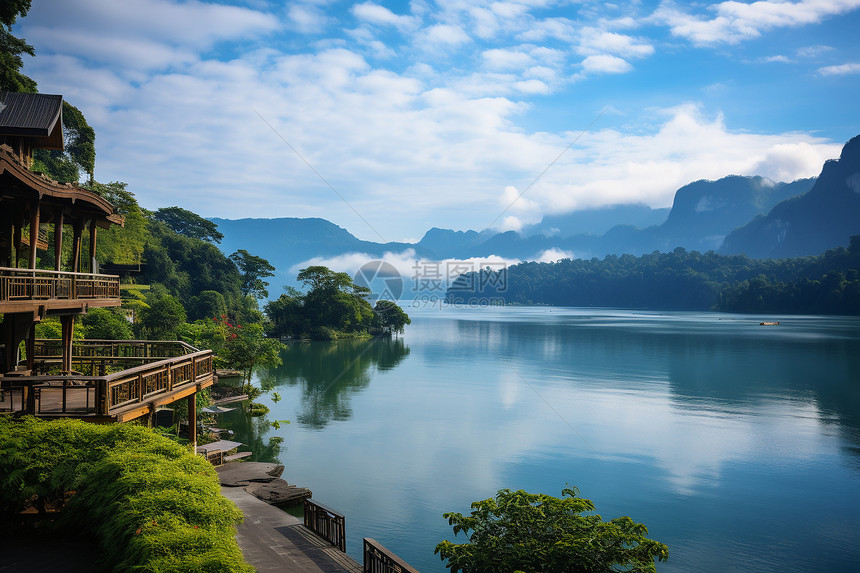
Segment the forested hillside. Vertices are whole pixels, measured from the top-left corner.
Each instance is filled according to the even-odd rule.
[[[498,272],[482,271],[461,276],[448,291],[447,300],[455,304],[542,304],[560,306],[606,306],[631,308],[708,310],[712,309],[741,312],[860,314],[860,236],[853,236],[848,249],[838,248],[816,257],[756,260],[743,255],[723,256],[710,251],[704,254],[679,248],[669,253],[654,253],[637,257],[626,255],[587,260],[568,259],[555,263],[522,263]]]

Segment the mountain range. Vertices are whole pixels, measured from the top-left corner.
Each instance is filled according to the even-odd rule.
[[[274,285],[293,285],[298,267],[339,259],[348,272],[356,272],[356,260],[380,258],[386,253],[404,253],[416,260],[484,258],[494,255],[505,259],[552,260],[562,257],[590,258],[625,253],[639,255],[656,251],[670,251],[677,248],[733,254],[743,253],[755,258],[804,256],[822,253],[828,249],[848,245],[850,236],[860,234],[860,135],[844,145],[840,158],[826,162],[819,177],[784,183],[757,176],[729,176],[715,181],[699,180],[677,189],[671,209],[653,209],[644,205],[618,205],[560,215],[547,215],[540,223],[526,227],[520,232],[466,231],[432,228],[416,243],[397,242],[381,243],[361,240],[328,220],[317,218],[231,219],[212,218],[224,236],[220,248],[228,254],[240,248],[267,259],[277,270]]]

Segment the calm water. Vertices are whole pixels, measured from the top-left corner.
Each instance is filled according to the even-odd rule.
[[[860,319],[834,317],[766,317],[781,322],[777,327],[758,326],[763,317],[702,313],[664,313],[537,307],[440,310],[406,308],[414,320],[402,339],[338,343],[297,343],[284,352],[284,366],[261,375],[257,382],[278,391],[282,400],[262,399],[272,410],[267,418],[250,421],[235,411],[225,421],[263,459],[277,459],[286,466],[285,479],[312,489],[315,498],[347,515],[347,552],[360,561],[361,537],[375,538],[424,573],[447,571],[432,551],[439,540],[454,539],[442,512],[469,512],[469,504],[506,487],[559,495],[566,484],[577,486],[605,519],[626,515],[648,526],[650,536],[669,545],[670,557],[657,571],[857,571],[860,554]],[[276,430],[268,424],[273,420],[291,420]]]

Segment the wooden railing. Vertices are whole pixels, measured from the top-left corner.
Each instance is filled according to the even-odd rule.
[[[203,350],[138,366],[115,373],[101,376],[54,375],[16,377],[0,377],[0,411],[26,411],[34,414],[111,416],[130,407],[148,402],[211,379],[214,374],[212,350]]]
[[[380,544],[371,538],[363,538],[364,550],[363,569],[364,573],[419,573],[418,571]]]
[[[0,302],[38,301],[55,299],[62,300],[87,299],[120,299],[120,281],[118,276],[83,273],[0,267]]]
[[[345,552],[345,517],[341,514],[331,509],[308,498],[304,499],[304,525],[333,545]]]
[[[123,371],[106,377],[108,384],[107,408],[108,412],[131,405],[149,402],[153,397],[163,394],[168,394],[213,375],[213,357],[211,349],[176,358],[163,360]]]
[[[103,376],[110,373],[147,363],[158,361],[194,353],[198,350],[183,341],[150,341],[136,340],[128,341],[96,340],[74,340],[72,348],[72,369],[82,374],[90,376]],[[34,362],[36,373],[44,375],[60,373],[62,366],[62,341],[55,339],[37,339],[34,348]]]

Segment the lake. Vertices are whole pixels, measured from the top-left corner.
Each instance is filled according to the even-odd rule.
[[[856,571],[860,551],[860,318],[807,316],[754,316],[693,312],[660,312],[542,307],[414,308],[401,302],[414,321],[401,338],[333,343],[293,343],[283,352],[284,366],[260,374],[255,381],[275,391],[259,400],[272,408],[268,417],[248,419],[239,411],[225,415],[224,423],[263,460],[279,460],[288,481],[312,489],[314,498],[346,515],[348,553],[361,562],[361,537],[373,537],[423,573],[448,571],[432,550],[441,539],[456,540],[442,512],[469,512],[470,502],[491,497],[502,487],[561,496],[562,487],[576,486],[605,520],[625,515],[648,526],[650,537],[669,545],[669,561],[658,565],[658,571]],[[779,326],[759,326],[762,320],[779,321]],[[270,421],[291,420],[276,430]]]

